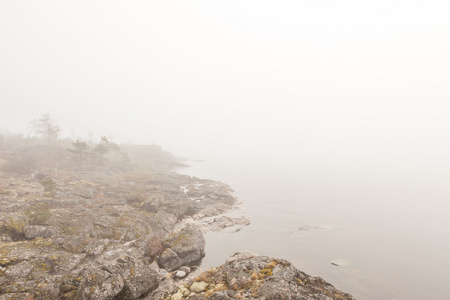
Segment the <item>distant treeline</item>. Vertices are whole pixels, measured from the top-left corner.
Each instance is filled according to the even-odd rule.
[[[0,167],[3,172],[18,174],[29,174],[44,173],[55,176],[62,171],[104,171],[111,172],[144,171],[166,172],[179,165],[179,160],[169,152],[162,150],[160,146],[154,145],[136,145],[124,144],[118,145],[103,135],[97,142],[78,139],[62,138],[60,134],[61,128],[48,114],[43,114],[39,119],[31,121],[33,131],[32,135],[25,136],[21,134],[11,134],[4,132],[0,132]]]

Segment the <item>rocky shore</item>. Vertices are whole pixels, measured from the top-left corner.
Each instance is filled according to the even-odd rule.
[[[229,258],[226,263],[218,268],[213,268],[207,271],[179,286],[175,289],[171,295],[165,298],[168,300],[179,300],[183,299],[200,300],[267,299],[305,300],[320,299],[345,299],[350,300],[354,299],[351,295],[342,292],[336,289],[330,284],[318,277],[312,277],[298,270],[285,260],[264,256],[259,256],[253,253],[246,251],[236,253]]]
[[[193,278],[192,272],[204,256],[205,241],[203,234],[208,231],[217,231],[229,227],[236,231],[250,223],[246,216],[231,217],[223,214],[236,208],[237,201],[228,185],[222,183],[174,173],[165,174],[149,173],[96,174],[92,173],[78,174],[71,172],[58,174],[58,179],[2,176],[0,186],[0,299],[243,299],[353,299],[349,295],[339,292],[319,278],[313,278],[297,270],[286,261],[246,254],[235,255],[224,265]]]

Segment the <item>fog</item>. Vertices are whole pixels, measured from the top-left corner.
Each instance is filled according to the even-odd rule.
[[[206,161],[209,165],[196,165],[187,173],[230,183],[253,217],[251,230],[241,233],[242,245],[263,243],[267,229],[280,241],[268,248],[275,255],[285,255],[296,263],[303,263],[308,271],[321,276],[364,299],[430,297],[429,290],[404,292],[422,284],[423,278],[431,278],[440,265],[441,283],[428,283],[436,299],[445,297],[449,266],[447,244],[441,244],[442,236],[448,235],[450,148],[450,5],[448,1],[386,0],[320,0],[310,1],[0,1],[0,131],[34,135],[30,121],[48,113],[62,129],[61,137],[84,140],[107,136],[109,141],[119,144],[156,144],[176,155]],[[300,220],[311,220],[337,230],[297,242],[288,233]],[[355,269],[330,270],[330,261],[338,251],[350,255]],[[270,230],[263,218],[272,208],[279,195],[278,212]],[[206,255],[206,261],[216,266],[224,259]],[[438,248],[443,251],[430,262],[425,256]],[[317,248],[329,249],[330,243],[341,248],[317,253]],[[372,250],[363,255],[357,251],[365,245]],[[402,282],[390,281],[405,275],[411,275]],[[395,257],[405,260],[397,268]],[[229,249],[218,243],[219,252]],[[404,254],[408,249],[414,249],[415,253]],[[299,257],[299,247],[306,258]]]
[[[29,133],[28,122],[45,112],[57,119],[65,136],[86,138],[90,130],[96,135],[113,135],[116,142],[155,143],[179,155],[195,157],[228,156],[285,156],[286,152],[303,156],[355,155],[372,150],[376,155],[411,154],[415,152],[448,150],[449,115],[450,22],[446,13],[450,7],[446,1],[346,1],[283,2],[257,1],[131,2],[94,1],[71,3],[56,1],[3,1],[0,5],[1,93],[0,128]]]

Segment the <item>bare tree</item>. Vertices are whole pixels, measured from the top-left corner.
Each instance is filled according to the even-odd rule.
[[[31,122],[31,124],[34,130],[35,134],[40,136],[46,141],[47,147],[47,155],[45,159],[47,167],[50,167],[50,165],[54,165],[50,168],[53,168],[55,176],[57,176],[58,170],[58,163],[62,156],[62,152],[58,148],[58,143],[59,133],[62,129],[57,125],[55,120],[51,118],[49,114],[42,114],[40,118]]]
[[[31,122],[35,132],[35,134],[39,135],[44,138],[47,142],[48,147],[55,146],[58,139],[59,133],[61,129],[56,123],[56,121],[51,118],[49,114],[42,114],[40,118]]]

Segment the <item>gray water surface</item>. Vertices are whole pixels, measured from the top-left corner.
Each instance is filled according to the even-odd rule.
[[[276,162],[230,159],[188,163],[193,167],[181,169],[181,173],[225,182],[232,187],[251,219],[251,225],[236,233],[208,233],[206,237],[206,255],[200,267],[204,269],[222,264],[235,251],[250,250],[262,255],[270,255],[289,260],[299,269],[313,276],[320,276],[341,290],[351,293],[358,299],[450,299],[450,233],[449,208],[450,190],[448,186],[449,172],[428,164],[416,164],[415,168],[401,163],[393,164],[366,162],[360,165],[316,165],[294,162]]]

